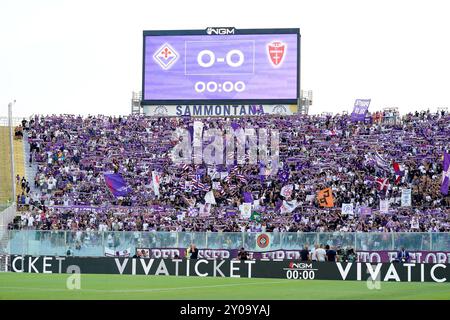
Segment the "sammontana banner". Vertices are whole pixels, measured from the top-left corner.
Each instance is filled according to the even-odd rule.
[[[160,105],[158,106],[143,106],[143,111],[145,115],[150,116],[162,117],[163,116],[191,116],[195,117],[204,116],[257,116],[265,114],[274,115],[295,115],[298,111],[298,105]]]
[[[176,276],[220,277],[241,278],[276,278],[296,280],[344,280],[396,282],[450,282],[450,264],[376,263],[339,263],[317,262],[305,263],[293,260],[273,261],[249,260],[245,261],[233,260],[214,260],[200,259],[196,260],[182,259],[149,259],[127,258],[110,258],[39,256],[12,256],[1,256],[0,263],[4,264],[6,270],[11,272],[73,274],[112,274]]]

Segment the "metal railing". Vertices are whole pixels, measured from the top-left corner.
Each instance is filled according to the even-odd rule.
[[[84,231],[47,231],[25,230],[9,230],[9,250],[11,254],[48,255],[65,255],[69,248],[76,256],[104,256],[107,250],[129,250],[133,254],[136,248],[185,248],[194,242],[199,249],[236,249],[243,247],[250,251],[262,251],[257,246],[257,238],[260,233],[238,232],[148,232],[118,231],[114,232]],[[450,251],[450,233],[338,233],[299,233],[278,232],[274,233],[267,233],[270,237],[270,244],[266,251],[281,250],[297,250],[302,249],[303,245],[326,244],[333,246],[351,247],[358,251],[372,251],[397,250],[403,246],[408,250],[431,251]]]
[[[17,126],[21,125],[22,121],[25,118],[21,117],[12,117],[11,120],[11,122],[13,126]],[[6,117],[2,116],[1,118],[0,116],[0,126],[9,126],[9,117]],[[29,120],[28,118],[25,119]]]

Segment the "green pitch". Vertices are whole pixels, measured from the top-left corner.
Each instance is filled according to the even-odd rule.
[[[432,299],[450,299],[450,284],[426,283],[381,283],[381,289],[368,289],[367,283],[363,281],[332,281],[316,280],[310,281],[275,279],[267,279],[192,277],[111,275],[97,275],[89,274],[81,275],[81,289],[68,290],[66,284],[69,275],[57,274],[0,273],[0,300],[9,299],[189,299],[219,299],[223,300],[244,299],[264,300],[273,299],[285,300],[290,299]]]

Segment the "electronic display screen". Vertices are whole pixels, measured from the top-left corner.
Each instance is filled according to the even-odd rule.
[[[296,103],[299,95],[299,52],[300,34],[298,29],[270,29],[240,30],[233,29],[233,34],[209,34],[204,30],[196,30],[178,31],[144,31],[143,88],[143,104],[155,104],[217,102],[255,102]]]

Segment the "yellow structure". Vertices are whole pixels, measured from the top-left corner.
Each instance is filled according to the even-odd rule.
[[[12,200],[11,170],[10,154],[11,152],[10,148],[9,127],[4,126],[0,126],[0,206],[5,204]],[[18,139],[13,139],[14,149],[14,155],[15,173],[20,175],[22,178],[25,174],[25,169],[23,141]],[[17,186],[17,193],[20,194],[20,188],[21,187]]]

